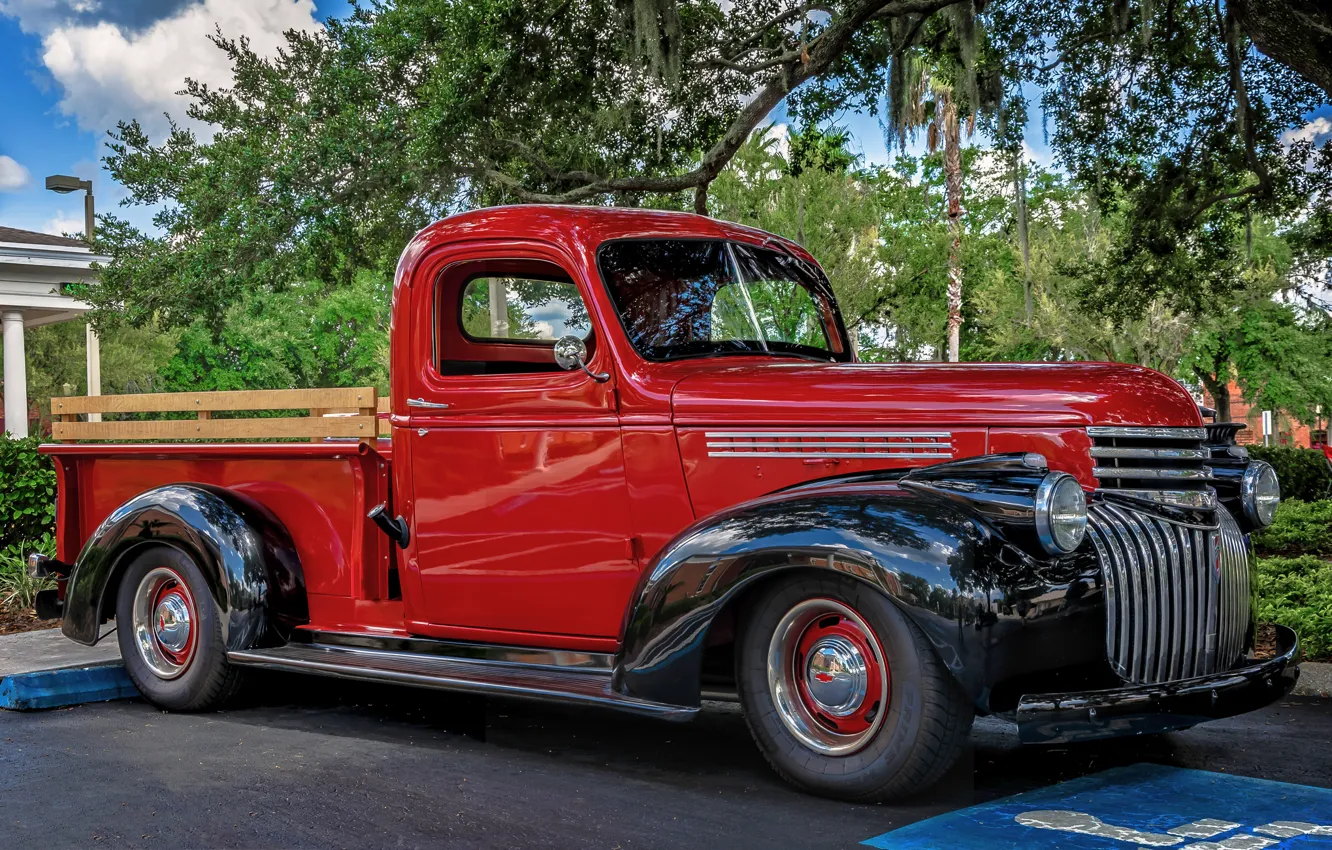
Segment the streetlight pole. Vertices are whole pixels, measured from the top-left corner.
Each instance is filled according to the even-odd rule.
[[[95,236],[95,213],[92,180],[81,180],[76,177],[65,175],[53,175],[46,178],[46,189],[62,194],[83,190],[85,194],[84,204],[85,220],[84,238],[91,248],[94,244]],[[85,324],[87,396],[101,396],[100,364],[100,341],[91,324]],[[88,421],[93,422],[101,421],[101,414],[88,414]]]

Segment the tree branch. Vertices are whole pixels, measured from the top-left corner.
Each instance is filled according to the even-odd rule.
[[[481,175],[505,188],[521,201],[543,203],[575,203],[601,195],[631,192],[673,193],[691,189],[704,189],[727,165],[749,136],[779,102],[797,87],[825,72],[848,48],[856,32],[869,20],[916,14],[928,16],[942,9],[968,0],[857,0],[829,21],[826,28],[802,51],[787,52],[777,61],[753,70],[774,70],[719,138],[703,155],[698,166],[690,171],[674,175],[613,177],[592,174],[582,171],[550,172],[534,161],[550,180],[583,184],[562,192],[547,193],[530,191],[517,179],[500,171],[494,163],[482,162]],[[820,7],[812,5],[803,8],[806,12]]]
[[[1089,33],[1079,38],[1062,50],[1054,60],[1049,63],[1035,68],[1039,72],[1047,72],[1053,70],[1067,60],[1072,53],[1085,45],[1104,38],[1112,33],[1106,31],[1100,31]]]

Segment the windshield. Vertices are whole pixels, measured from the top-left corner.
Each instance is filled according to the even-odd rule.
[[[816,268],[787,253],[719,240],[677,239],[673,240],[620,240],[603,245],[599,259],[601,272],[622,323],[635,349],[646,359],[658,361],[712,355],[749,354],[843,361],[850,359],[829,285]]]

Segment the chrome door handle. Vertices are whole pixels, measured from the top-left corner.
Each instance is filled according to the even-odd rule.
[[[420,398],[408,398],[407,403],[408,407],[430,409],[446,409],[450,406],[445,403],[430,402]]]

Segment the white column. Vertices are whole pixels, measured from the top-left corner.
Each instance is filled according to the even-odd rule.
[[[86,324],[86,356],[87,396],[101,396],[100,359],[100,339],[91,324]],[[87,416],[87,422],[101,422],[101,414],[94,413]]]
[[[5,428],[13,437],[22,438],[28,437],[28,409],[26,381],[26,361],[23,316],[21,312],[5,312],[0,318],[3,333],[4,379],[4,398]]]

